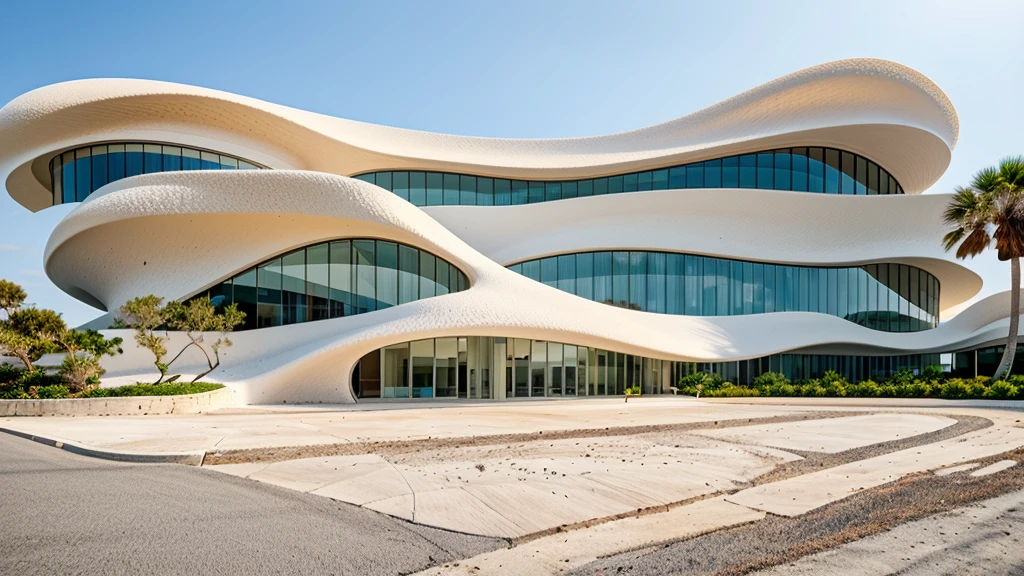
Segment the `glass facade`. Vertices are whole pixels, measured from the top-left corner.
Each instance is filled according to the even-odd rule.
[[[951,371],[954,376],[968,378],[979,376],[990,376],[995,373],[1005,349],[1005,344],[998,346],[989,346],[952,354],[952,360]],[[1024,344],[1018,344],[1013,363],[1010,370],[1010,374],[1019,375],[1024,373]]]
[[[893,356],[849,356],[798,354],[779,354],[743,361],[704,363],[668,361],[572,344],[515,338],[470,336],[428,339],[394,345],[372,352],[361,359],[352,375],[353,390],[359,398],[433,398],[502,399],[520,397],[621,396],[628,387],[639,386],[643,394],[669,394],[683,376],[698,371],[714,373],[733,383],[750,385],[757,376],[768,371],[783,373],[793,381],[822,377],[826,371],[833,370],[853,382],[880,377],[901,369],[919,370],[940,363],[940,354]]]
[[[106,184],[135,175],[170,171],[256,169],[264,167],[235,157],[208,151],[169,145],[130,142],[88,146],[66,151],[50,160],[51,186],[54,205],[83,201],[91,193]]]
[[[354,315],[379,310],[420,299],[462,291],[469,287],[468,277],[454,265],[426,251],[399,243],[372,239],[346,239],[307,246],[269,260],[237,274],[194,297],[209,296],[214,305],[238,304],[239,309],[246,313],[245,324],[238,330],[268,327]],[[417,386],[416,379],[412,377],[413,387]]]
[[[816,147],[796,147],[729,157],[652,170],[591,179],[560,181],[530,181],[422,171],[391,171],[362,174],[355,177],[386,189],[418,206],[457,205],[514,205],[626,192],[694,188],[750,188],[831,194],[870,195],[903,194],[903,189],[893,176],[871,160],[845,151]]]
[[[587,299],[634,310],[670,314],[705,316],[739,315],[791,311],[817,312],[837,316],[871,329],[893,332],[911,332],[937,327],[939,319],[939,281],[925,270],[902,264],[874,264],[846,268],[779,265],[673,253],[638,251],[614,251],[569,254],[522,262],[509,266],[511,270],[540,282]]]

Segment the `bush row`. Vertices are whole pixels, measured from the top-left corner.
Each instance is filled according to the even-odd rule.
[[[40,399],[85,398],[177,395],[202,393],[222,388],[221,384],[199,382],[191,383],[136,384],[112,388],[94,388],[75,393],[71,392],[59,375],[46,373],[43,369],[37,369],[30,372],[7,365],[0,365],[0,399]]]
[[[969,379],[947,377],[936,367],[928,367],[918,376],[906,370],[896,372],[888,378],[851,383],[834,371],[827,372],[821,377],[793,383],[783,374],[772,372],[764,373],[755,378],[751,386],[733,384],[724,380],[718,375],[699,372],[682,377],[678,388],[683,394],[711,397],[746,397],[755,396],[778,397],[852,397],[976,399],[1024,399],[1024,376],[1013,376],[995,381],[981,376]]]

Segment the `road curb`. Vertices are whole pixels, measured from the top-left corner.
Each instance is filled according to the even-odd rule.
[[[201,450],[184,452],[147,454],[124,452],[94,448],[68,441],[36,435],[5,427],[0,426],[0,432],[9,434],[80,455],[114,461],[138,463],[169,463],[193,466],[201,466],[206,452]]]

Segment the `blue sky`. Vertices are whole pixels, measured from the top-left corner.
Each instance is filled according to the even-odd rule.
[[[1019,113],[1024,86],[1024,2],[919,0],[659,2],[655,1],[375,2],[189,2],[134,2],[9,2],[0,13],[0,103],[32,89],[59,81],[95,77],[129,77],[165,80],[214,88],[326,114],[406,128],[494,137],[549,137],[594,135],[638,128],[682,116],[790,72],[827,61],[853,57],[887,58],[915,68],[936,82],[955,104],[962,128],[949,170],[929,192],[946,192],[1005,155],[1024,153],[1024,115]],[[0,193],[0,276],[23,284],[34,304],[57,309],[73,326],[100,314],[54,288],[42,271],[42,252],[50,231],[72,207],[56,207],[33,215]],[[987,282],[983,295],[1009,288],[1008,269],[988,254],[969,263]]]

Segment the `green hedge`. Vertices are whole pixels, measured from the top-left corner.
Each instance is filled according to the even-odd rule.
[[[198,382],[195,383],[145,384],[141,383],[113,388],[97,388],[78,396],[91,398],[104,397],[154,396],[197,394],[219,389],[225,387],[221,384]]]
[[[194,383],[168,383],[155,385],[142,383],[114,388],[97,388],[76,394],[72,394],[59,376],[46,373],[44,370],[38,369],[31,372],[5,365],[0,365],[0,399],[41,399],[157,396],[195,394],[215,390],[223,387],[223,385],[203,382]]]
[[[907,370],[899,371],[885,379],[851,383],[833,371],[826,372],[823,377],[799,382],[792,382],[781,373],[768,372],[756,377],[752,386],[738,385],[724,381],[720,376],[698,372],[681,378],[679,385],[680,392],[696,396],[699,386],[703,397],[856,397],[907,398],[982,399],[1024,399],[1024,376],[1011,376],[1004,380],[993,381],[986,376],[967,379],[947,377],[934,367],[929,367],[916,376]]]

